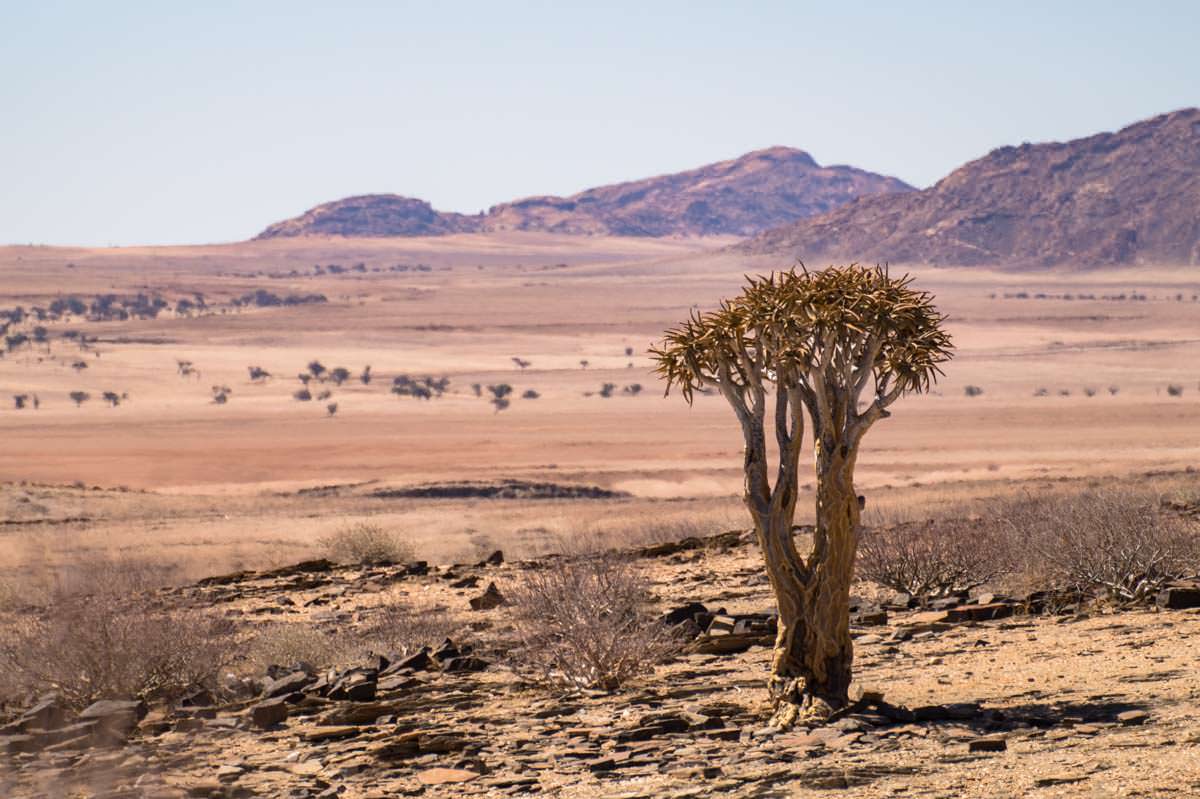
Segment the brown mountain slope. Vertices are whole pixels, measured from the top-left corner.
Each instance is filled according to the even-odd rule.
[[[498,205],[477,216],[438,212],[422,201],[391,195],[366,195],[321,205],[296,218],[272,225],[256,238],[311,235],[376,236],[415,236],[491,230],[531,230],[575,234],[599,234],[633,236],[701,235],[751,235],[804,217],[828,211],[861,196],[913,190],[900,180],[845,166],[820,166],[804,151],[779,146],[689,171],[592,189],[569,197],[538,196]]]
[[[486,223],[492,229],[540,230],[570,233],[602,233],[637,236],[696,235],[751,235],[772,227],[831,210],[860,196],[910,191],[912,187],[896,179],[845,166],[820,167],[806,151],[777,146],[689,171],[591,189],[569,197],[532,197],[491,208]]]
[[[766,233],[739,246],[744,252],[786,253],[810,260],[820,258],[943,264],[1060,265],[1090,266],[1143,263],[1200,264],[1200,109],[1191,108],[1144,120],[1114,133],[1103,133],[1079,140],[1001,148],[958,169],[929,189],[898,195],[863,198],[821,216],[803,220]]]

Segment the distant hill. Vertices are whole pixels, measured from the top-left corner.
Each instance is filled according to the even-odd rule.
[[[837,259],[967,265],[1090,266],[1151,263],[1200,265],[1200,109],[1189,108],[1139,122],[1114,133],[1104,133],[1064,143],[1026,144],[1001,148],[956,170],[932,187],[918,192],[861,198],[830,212],[769,231],[736,247],[744,252],[786,254],[809,261]]]
[[[494,229],[542,230],[569,233],[603,233],[634,236],[700,235],[751,235],[769,228],[828,211],[861,196],[910,191],[912,187],[899,180],[847,166],[821,166],[805,151],[777,146],[689,171],[591,189],[569,197],[533,197],[494,207],[487,213],[487,225]]]
[[[815,214],[824,213],[858,197],[913,190],[900,180],[847,166],[819,166],[807,152],[778,146],[685,172],[596,188],[568,197],[532,197],[494,206],[485,214],[473,216],[435,211],[427,202],[395,195],[363,195],[320,205],[295,218],[272,225],[256,238],[314,235],[367,236],[420,236],[495,230],[531,230],[585,235],[602,234],[629,236],[710,235],[750,235]]]
[[[300,216],[271,225],[255,238],[260,239],[283,237],[319,235],[381,237],[402,236],[431,236],[478,231],[480,217],[435,211],[428,202],[396,195],[362,195],[348,198],[316,206]]]

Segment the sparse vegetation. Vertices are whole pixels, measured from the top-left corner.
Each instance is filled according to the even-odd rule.
[[[599,555],[552,563],[545,568],[527,571],[516,583],[504,589],[511,603],[517,644],[511,655],[514,668],[525,678],[567,692],[585,689],[614,690],[649,671],[679,650],[682,642],[648,609],[649,585],[627,561],[611,556]]]
[[[1180,397],[1183,395],[1184,389],[1182,385],[1176,384],[1169,384],[1166,389],[1169,396],[1174,397]]]
[[[198,687],[213,687],[219,670],[233,659],[234,650],[231,623],[198,612],[158,606],[149,595],[144,572],[134,563],[97,561],[56,582],[43,609],[24,617],[0,639],[0,665],[27,691],[56,692],[76,710],[97,699],[133,697],[170,700]]]
[[[924,600],[960,594],[984,584],[1011,570],[1007,539],[993,525],[977,524],[961,520],[863,528],[860,537],[855,570],[859,577]]]
[[[76,407],[81,407],[83,403],[90,399],[90,395],[87,391],[77,390],[69,393],[69,398],[75,403]]]
[[[365,522],[360,522],[340,529],[321,540],[321,544],[329,559],[339,563],[358,564],[403,563],[415,560],[415,554],[410,544],[400,535],[379,525]]]
[[[975,397],[980,396],[985,392],[981,387],[973,385],[968,385],[964,387],[964,394],[968,397]]]
[[[1163,512],[1159,497],[1135,491],[1110,488],[1065,495],[1029,496],[995,505],[991,513],[1007,525],[1013,550],[1027,582],[1038,587],[1068,593],[1082,599],[1100,594],[1116,602],[1140,601],[1152,596],[1169,580],[1200,573],[1200,532],[1189,523]]]

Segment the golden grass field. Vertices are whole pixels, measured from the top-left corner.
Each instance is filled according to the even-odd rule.
[[[738,290],[743,275],[790,267],[786,259],[747,259],[718,249],[727,241],[621,239],[516,233],[385,240],[281,240],[212,246],[93,249],[14,247],[0,248],[0,308],[37,305],[65,295],[158,293],[171,302],[201,291],[212,306],[260,288],[277,293],[324,293],[328,303],[139,321],[50,323],[50,347],[23,348],[0,360],[0,531],[6,568],[52,553],[109,552],[161,556],[196,574],[299,559],[339,524],[368,517],[404,529],[429,559],[452,559],[493,544],[522,552],[549,547],[557,537],[609,533],[639,536],[673,524],[713,530],[740,523],[740,434],[722,398],[702,395],[690,409],[678,396],[664,398],[646,351],[666,327]],[[1200,462],[1200,281],[1187,271],[1167,269],[1026,273],[923,267],[910,270],[949,315],[958,352],[934,394],[903,399],[865,441],[857,477],[871,511],[920,516],[958,498],[1009,491],[1035,481],[1182,471]],[[619,500],[385,500],[368,497],[369,489],[434,481],[506,478],[593,485],[633,495]],[[328,401],[297,402],[298,374],[313,358],[355,373],[371,364],[375,379],[333,387]],[[428,402],[388,392],[398,374],[450,377],[449,392]],[[498,413],[470,387],[504,382],[516,389],[511,407]],[[58,336],[69,328],[97,338],[93,354]],[[312,275],[314,264],[359,264],[367,271]],[[14,410],[10,395],[38,394],[39,409]],[[296,494],[302,488],[348,485],[323,498]],[[200,378],[178,376],[176,360],[193,361]],[[118,408],[100,401],[103,390],[130,395]],[[258,385],[247,377],[252,364],[275,376]],[[227,404],[212,402],[214,384],[232,389]],[[428,264],[430,271],[387,271],[396,264]],[[76,389],[93,395],[80,408],[67,397]],[[596,395],[604,382],[617,386],[609,399]]]

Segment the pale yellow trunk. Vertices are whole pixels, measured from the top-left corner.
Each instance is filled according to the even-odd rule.
[[[807,564],[798,569],[790,562],[783,542],[791,540],[791,519],[787,520],[786,530],[776,519],[761,518],[759,531],[769,576],[778,602],[779,622],[769,687],[776,708],[772,724],[785,727],[802,720],[820,720],[847,705],[854,651],[849,633],[848,603],[856,545],[859,508],[850,473],[853,465],[838,459],[819,471],[815,549]]]

